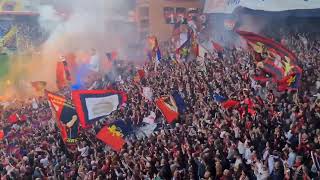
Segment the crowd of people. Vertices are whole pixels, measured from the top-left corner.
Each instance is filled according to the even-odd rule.
[[[125,70],[129,65],[123,64],[119,74],[126,73],[121,79],[112,83],[112,88],[125,91],[128,95],[128,101],[126,107],[114,113],[102,122],[98,122],[93,129],[80,132],[76,151],[70,151],[61,138],[47,99],[43,97],[15,102],[1,109],[1,121],[0,128],[5,136],[0,143],[0,175],[2,180],[17,179],[151,179],[159,180],[175,179],[218,179],[222,180],[235,179],[245,180],[254,179],[260,180],[305,179],[316,179],[320,177],[320,104],[316,96],[320,89],[320,41],[308,39],[306,44],[297,36],[287,36],[285,43],[297,55],[304,70],[301,88],[297,91],[277,92],[271,81],[261,85],[252,78],[255,72],[255,66],[248,51],[240,48],[232,53],[225,52],[223,58],[209,55],[203,60],[192,59],[184,62],[163,61],[155,67],[155,62],[149,62],[144,65],[145,77],[139,82],[134,82],[134,71]],[[98,129],[105,123],[119,118],[138,127],[151,112],[155,112],[159,129],[146,138],[140,139],[130,136],[120,152],[116,152],[94,137]],[[164,95],[169,95],[174,91],[179,91],[186,104],[186,111],[180,114],[176,122],[172,124],[167,124],[162,114],[157,108],[153,100]],[[241,102],[237,108],[225,109],[212,97],[214,93]],[[145,98],[141,93],[143,87],[149,87],[153,93],[152,100]],[[254,105],[255,115],[242,111],[247,107],[248,98]],[[100,88],[110,87],[109,83],[102,83],[108,78],[102,78]],[[70,89],[59,92],[70,99]]]
[[[11,31],[13,27],[17,27],[17,33],[16,31],[15,36],[12,36],[12,38],[7,40],[5,44],[2,45],[3,47],[8,49],[9,50],[15,50],[24,51],[32,49],[35,47],[39,46],[45,39],[46,34],[42,33],[40,27],[36,23],[37,21],[32,20],[31,21],[29,17],[26,17],[26,19],[14,20],[1,20],[0,29],[0,37],[4,44],[3,38]]]

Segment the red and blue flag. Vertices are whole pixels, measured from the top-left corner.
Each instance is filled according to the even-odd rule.
[[[80,123],[84,129],[89,125],[109,115],[123,105],[127,100],[127,94],[121,91],[111,90],[78,90],[72,92],[72,98],[79,116]]]

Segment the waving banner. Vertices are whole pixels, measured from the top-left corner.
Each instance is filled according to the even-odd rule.
[[[96,137],[114,150],[118,152],[122,150],[121,149],[125,143],[125,137],[132,133],[133,131],[131,125],[122,120],[117,120],[107,125],[101,129],[99,131],[96,136]]]
[[[56,121],[57,125],[60,130],[61,135],[64,142],[69,145],[74,145],[78,140],[79,121],[77,113],[75,109],[75,108],[71,102],[63,97],[53,93],[49,92],[47,92],[47,96],[50,103],[52,107],[52,109],[56,115]]]
[[[298,61],[297,57],[289,50],[286,47],[275,41],[266,37],[261,36],[257,34],[250,32],[241,31],[237,31],[238,34],[244,38],[247,42],[250,49],[254,57],[255,62],[257,66],[265,72],[271,75],[273,80],[278,83],[278,90],[283,91],[287,89],[298,89],[301,81],[302,69],[298,65],[297,61]]]
[[[315,9],[320,8],[320,4],[318,0],[280,0],[282,1],[276,0],[206,0],[206,2],[204,10],[205,13],[231,13],[238,7],[244,7],[256,10],[273,11],[284,11],[288,10],[305,9]]]
[[[72,98],[79,116],[80,124],[81,122],[82,127],[86,128],[89,125],[100,119],[109,115],[114,111],[118,109],[121,106],[127,101],[127,95],[123,92],[118,91],[114,90],[78,90],[76,91],[72,91]]]

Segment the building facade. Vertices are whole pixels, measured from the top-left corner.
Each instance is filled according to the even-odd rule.
[[[186,19],[188,15],[188,12],[193,11],[202,11],[203,5],[203,0],[136,0],[136,8],[137,24],[138,30],[140,34],[140,39],[143,40],[149,35],[153,35],[157,36],[160,41],[167,41],[170,37],[174,28],[174,24],[182,19]]]

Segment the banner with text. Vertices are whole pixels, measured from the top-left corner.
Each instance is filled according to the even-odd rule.
[[[205,8],[204,9],[204,13],[232,13],[236,8],[241,6],[244,7],[256,10],[273,11],[284,11],[288,10],[305,9],[315,9],[320,8],[320,5],[319,0],[280,0],[282,1],[276,0],[206,0]]]

